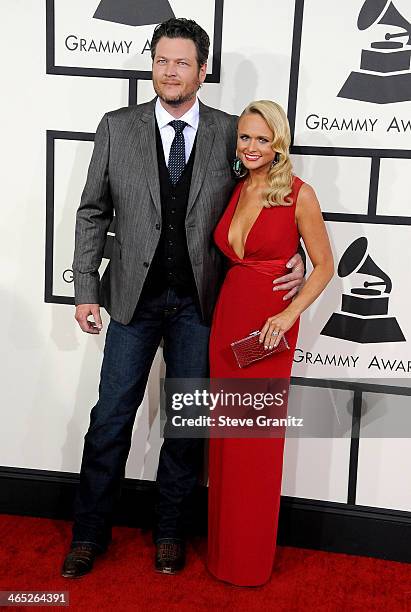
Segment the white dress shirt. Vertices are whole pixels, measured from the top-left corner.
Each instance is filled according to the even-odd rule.
[[[159,98],[157,98],[155,109],[155,114],[161,137],[166,165],[168,166],[170,150],[175,134],[175,130],[169,123],[175,119],[162,105]],[[185,128],[183,132],[185,143],[185,160],[187,164],[192,150],[198,127],[199,121],[199,102],[196,96],[195,104],[178,120],[184,121],[188,124]]]

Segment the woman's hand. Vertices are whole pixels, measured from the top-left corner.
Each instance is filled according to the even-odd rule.
[[[294,313],[288,308],[282,312],[274,316],[268,318],[261,331],[259,339],[259,343],[264,343],[264,349],[270,350],[276,347],[279,343],[282,336],[293,326],[299,315]]]

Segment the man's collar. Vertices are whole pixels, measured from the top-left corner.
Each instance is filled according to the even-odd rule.
[[[175,119],[162,105],[159,98],[157,98],[156,103],[155,109],[155,113],[158,125],[160,129],[164,127],[168,124]],[[199,119],[199,102],[197,96],[194,105],[178,120],[184,121],[190,126],[195,129],[199,128],[198,127]]]

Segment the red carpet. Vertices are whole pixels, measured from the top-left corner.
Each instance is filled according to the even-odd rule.
[[[69,591],[70,610],[105,611],[197,611],[205,610],[218,612],[222,610],[275,612],[306,611],[314,610],[327,612],[362,611],[411,612],[411,568],[409,564],[287,547],[278,547],[272,580],[263,587],[253,588],[234,587],[217,581],[209,575],[204,565],[206,546],[205,539],[196,540],[189,546],[187,567],[181,575],[173,576],[155,574],[152,568],[153,549],[150,534],[129,528],[115,528],[113,543],[108,553],[98,559],[91,575],[77,580],[66,580],[59,576],[60,566],[70,540],[70,522],[1,515],[0,520],[0,590],[36,590]],[[22,608],[4,608],[9,610]]]

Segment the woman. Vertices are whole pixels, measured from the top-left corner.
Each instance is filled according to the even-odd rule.
[[[247,107],[239,118],[236,162],[245,177],[237,186],[228,205],[215,230],[215,242],[228,259],[230,266],[221,290],[214,314],[210,342],[210,373],[212,378],[289,378],[297,339],[300,314],[322,293],[333,274],[333,258],[319,204],[313,189],[293,174],[289,156],[290,132],[287,116],[279,105],[270,101],[256,101]],[[209,465],[209,538],[208,567],[216,577],[237,585],[254,586],[263,584],[270,578],[275,552],[280,496],[284,438],[211,438]],[[296,252],[301,235],[314,269],[297,297],[285,308],[284,291],[273,291],[272,278],[283,274],[287,260]],[[277,346],[285,333],[290,349],[258,361],[243,369],[238,366],[229,344],[257,329],[261,331],[259,338],[268,352]]]

